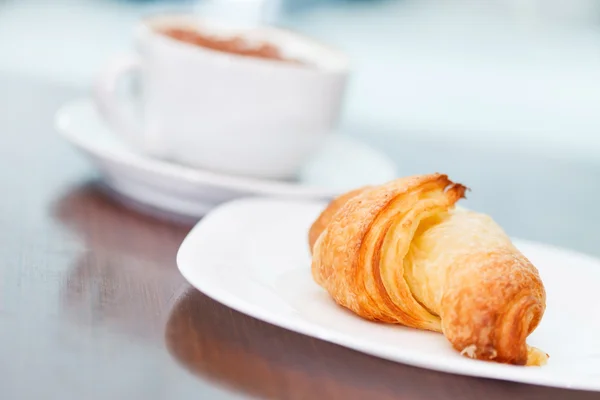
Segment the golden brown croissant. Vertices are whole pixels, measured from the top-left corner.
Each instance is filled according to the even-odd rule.
[[[361,188],[345,194],[331,202],[312,225],[309,234],[309,243],[312,254],[312,272],[314,280],[327,291],[336,302],[366,319],[398,324],[443,333],[457,351],[471,358],[521,365],[540,365],[546,362],[547,354],[526,345],[526,338],[538,325],[545,310],[545,291],[537,270],[514,246],[507,235],[489,216],[455,207],[455,203],[464,196],[466,188],[450,181],[446,175],[432,174],[403,178],[378,186]]]

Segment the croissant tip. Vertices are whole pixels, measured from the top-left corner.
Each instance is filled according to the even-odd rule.
[[[458,184],[461,186],[462,190],[462,194],[461,198],[465,199],[467,198],[466,193],[466,192],[470,192],[471,190],[470,188],[461,184]]]

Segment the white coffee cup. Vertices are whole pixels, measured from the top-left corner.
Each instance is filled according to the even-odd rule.
[[[94,87],[95,99],[100,111],[114,130],[125,136],[129,143],[144,154],[195,167],[232,174],[277,179],[291,178],[330,131],[335,129],[341,108],[348,74],[348,61],[344,54],[298,34],[271,27],[240,28],[190,15],[162,15],[142,20],[134,32],[137,52],[114,59],[98,77]],[[250,41],[266,41],[278,47],[284,57],[300,60],[304,64],[299,64],[242,55],[210,49],[171,38],[159,30],[168,27],[191,28],[210,35],[241,36]],[[131,73],[139,74],[142,91],[137,97],[120,95],[117,89],[122,77]]]

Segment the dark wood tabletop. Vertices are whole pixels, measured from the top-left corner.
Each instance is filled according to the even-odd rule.
[[[176,270],[175,254],[192,223],[135,209],[104,193],[92,164],[56,135],[52,126],[53,114],[63,102],[83,93],[79,90],[23,77],[0,76],[0,175],[2,191],[0,202],[0,399],[145,399],[227,399],[242,398],[303,399],[598,399],[599,393],[564,390],[446,374],[389,362],[281,329],[240,314],[212,300],[190,287]],[[479,155],[492,165],[467,155],[456,161],[454,170],[463,176],[471,171],[470,179],[485,195],[473,200],[490,207],[510,231],[528,238],[543,240],[598,255],[598,238],[598,210],[585,209],[600,192],[600,167],[561,160],[533,160],[530,156],[512,155],[497,156]],[[508,209],[520,197],[531,212],[511,217]],[[435,161],[448,150],[442,146],[432,150]],[[529,182],[537,182],[537,188],[527,190]],[[480,168],[469,168],[468,163],[479,162]],[[413,158],[411,166],[424,162]]]

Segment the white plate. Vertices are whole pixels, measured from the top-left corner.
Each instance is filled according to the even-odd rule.
[[[285,328],[387,359],[425,368],[453,373],[551,386],[589,390],[600,390],[600,316],[598,294],[600,279],[600,261],[577,253],[527,241],[515,240],[515,244],[538,268],[547,290],[547,310],[540,325],[528,340],[530,345],[537,346],[550,354],[549,363],[542,367],[520,367],[468,359],[454,351],[443,335],[404,327],[371,323],[335,305],[324,291],[312,281],[306,231],[324,205],[320,203],[256,198],[238,200],[217,208],[203,219],[190,233],[181,246],[177,258],[180,271],[191,284],[210,297],[234,309],[254,317]]]
[[[55,126],[62,137],[89,156],[99,169],[109,187],[118,193],[145,205],[186,216],[200,217],[217,205],[236,198],[251,196],[268,196],[310,199],[325,199],[356,186],[381,183],[396,177],[396,169],[394,163],[382,154],[355,140],[341,135],[331,135],[323,146],[301,170],[296,181],[289,182],[240,177],[191,168],[139,154],[124,143],[118,134],[112,132],[98,113],[92,100],[86,97],[67,103],[56,114]]]

